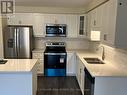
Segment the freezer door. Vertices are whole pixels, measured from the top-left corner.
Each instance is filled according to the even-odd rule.
[[[31,40],[30,42],[31,38],[30,40],[31,36],[30,38],[30,32],[31,32],[29,27],[18,27],[17,30],[17,37],[18,41],[17,39],[18,54],[18,58],[23,59],[31,58],[31,54],[30,45]]]
[[[18,55],[17,48],[17,41],[16,43],[17,39],[17,36],[16,38],[17,32],[15,27],[8,27],[7,27],[5,32],[4,30],[4,57],[7,58],[13,58],[13,59],[17,58],[17,53]]]

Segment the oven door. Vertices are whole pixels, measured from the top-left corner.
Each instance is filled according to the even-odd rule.
[[[44,53],[44,75],[47,76],[65,76],[66,74],[66,55],[67,57],[66,53]]]

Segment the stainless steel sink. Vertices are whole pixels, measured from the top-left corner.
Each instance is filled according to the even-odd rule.
[[[5,64],[7,61],[8,60],[0,60],[0,64]]]
[[[85,61],[89,64],[106,64],[100,60],[101,59],[95,58],[84,58]]]

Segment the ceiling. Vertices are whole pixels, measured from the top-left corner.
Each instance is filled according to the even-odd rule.
[[[84,7],[90,3],[90,2],[94,0],[15,0],[16,4],[16,6],[31,6],[46,7],[64,7],[67,8],[65,7],[75,8],[79,8]]]

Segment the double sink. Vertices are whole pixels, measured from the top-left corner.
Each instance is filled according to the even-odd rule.
[[[89,64],[106,64],[100,60],[101,59],[95,58],[84,58],[85,61]]]

